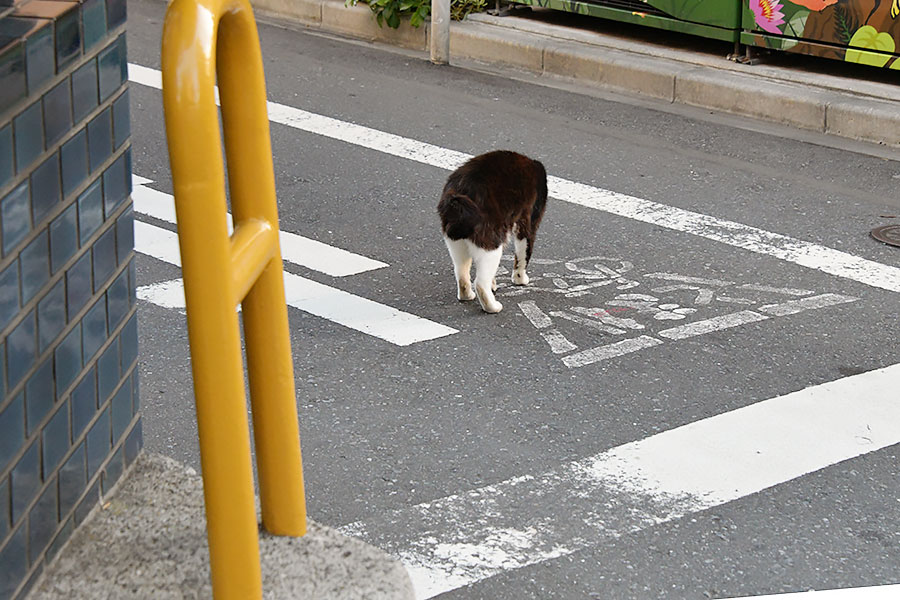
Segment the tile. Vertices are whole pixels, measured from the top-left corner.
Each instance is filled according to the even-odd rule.
[[[34,103],[13,119],[16,166],[17,173],[22,173],[41,155],[44,149],[41,103],[39,101]]]
[[[47,19],[17,18],[9,17],[4,20],[21,21],[28,24],[31,30],[27,35],[27,39],[25,43],[26,59],[26,76],[28,93],[32,94],[55,74],[53,30],[52,21]]]
[[[13,148],[12,127],[11,123],[6,123],[0,130],[0,188],[4,187],[11,181],[13,174],[13,163],[14,159]],[[0,70],[2,70],[2,62],[0,62]],[[2,82],[0,82],[0,89],[2,89]],[[2,73],[0,73],[0,78],[2,78]]]
[[[117,247],[116,249],[117,261],[120,265],[126,262],[134,248],[134,213],[132,208],[128,208],[116,221],[116,227]]]
[[[73,72],[71,76],[71,81],[73,105],[73,118],[75,123],[79,123],[85,116],[98,106],[98,75],[96,59],[90,59],[87,63]]]
[[[35,314],[33,309],[25,318],[8,336],[6,340],[7,376],[7,384],[9,389],[13,388],[19,383],[34,364],[36,359],[36,335]]]
[[[90,308],[82,321],[82,339],[84,360],[87,364],[94,356],[105,341],[107,337],[106,320],[106,307],[105,296],[101,296],[99,300]]]
[[[117,207],[127,198],[129,193],[128,186],[130,178],[130,172],[127,165],[127,155],[123,154],[117,159],[113,163],[103,174],[104,198],[105,213],[108,218]]]
[[[119,382],[120,378],[119,348],[117,339],[116,343],[112,343],[108,347],[101,355],[97,363],[98,385],[98,400],[100,405],[104,404],[108,399]]]
[[[41,486],[40,459],[39,443],[36,439],[25,452],[11,472],[12,521],[15,526],[24,515],[28,506],[37,494]]]
[[[54,350],[56,384],[58,396],[68,389],[83,368],[80,323],[68,333]]]
[[[0,274],[0,330],[5,329],[10,322],[16,315],[19,309],[19,284],[18,261],[12,261]]]
[[[107,30],[106,8],[104,0],[85,0],[82,4],[82,27],[84,36],[83,45],[85,51],[89,50],[105,37]]]
[[[94,289],[95,293],[100,291],[106,284],[109,278],[116,271],[116,251],[115,228],[111,227],[104,232],[94,244],[92,248],[94,279]]]
[[[97,58],[98,64],[100,101],[103,102],[108,98],[121,86],[122,82],[120,59],[120,46],[118,41],[114,41],[106,48],[100,52]]]
[[[86,437],[88,475],[88,479],[93,478],[108,455],[111,448],[110,425],[110,409],[106,408],[91,428]]]
[[[126,383],[120,387],[113,398],[111,404],[111,423],[113,444],[117,443],[125,433],[132,418],[132,387]]]
[[[0,552],[0,598],[12,598],[13,593],[27,574],[28,570],[27,554],[26,550],[27,542],[26,528],[24,522],[13,534],[4,548]]]
[[[128,81],[127,46],[127,38],[124,34],[119,36],[118,41],[119,48],[120,74],[121,80],[124,84]]]
[[[132,193],[132,175],[133,171],[132,166],[132,156],[131,149],[132,148],[128,147],[125,152],[125,163],[126,185],[127,194],[129,197]]]
[[[133,256],[129,263],[128,272],[129,270],[129,277],[130,305],[133,306],[136,304],[137,297],[136,299],[137,280],[135,262]]]
[[[122,370],[127,371],[135,361],[138,354],[138,327],[137,316],[135,313],[124,326],[120,335],[121,350]]]
[[[37,321],[38,325],[38,354],[42,354],[56,338],[64,328],[66,323],[65,290],[64,280],[60,279],[38,303]]]
[[[68,400],[58,403],[55,414],[41,432],[42,440],[42,470],[46,482],[60,464],[70,448],[69,437],[69,405]]]
[[[111,30],[125,23],[127,18],[126,5],[126,0],[106,0],[108,28]]]
[[[111,109],[107,108],[88,123],[87,129],[88,135],[89,159],[90,169],[92,172],[101,166],[112,154],[112,132]]]
[[[82,47],[80,20],[80,8],[78,2],[64,2],[58,1],[58,5],[68,5],[69,9],[55,19],[56,56],[57,72],[63,72],[64,68],[75,60],[81,55]]]
[[[86,252],[66,273],[67,307],[67,318],[71,322],[74,318],[88,302],[92,294],[92,280],[91,257],[90,252]]]
[[[32,563],[37,560],[49,544],[55,534],[58,523],[58,493],[55,479],[41,494],[34,506],[29,513],[29,559]]]
[[[131,376],[132,390],[133,407],[132,411],[133,415],[137,415],[140,411],[140,398],[139,373],[137,369],[134,369]]]
[[[130,114],[129,91],[127,88],[113,103],[113,120],[114,148],[117,149],[130,137]]]
[[[53,371],[53,359],[48,357],[28,379],[25,388],[26,418],[26,436],[31,436],[37,429],[52,410],[55,402]]]
[[[43,96],[43,113],[45,140],[48,148],[60,140],[72,128],[70,79],[66,78]]]
[[[25,418],[24,393],[20,392],[0,413],[0,472],[5,471],[13,458],[21,449],[25,440]]]
[[[129,309],[129,300],[128,275],[127,271],[123,271],[113,282],[107,290],[106,294],[107,296],[108,320],[109,330],[112,331],[118,326],[125,317]]]
[[[105,497],[108,494],[118,481],[124,469],[124,448],[119,448],[111,458],[104,471],[102,478],[102,493]]]
[[[21,252],[19,256],[22,300],[23,305],[28,303],[43,287],[49,279],[50,274],[49,247],[49,232],[46,228],[28,244]]]
[[[97,406],[96,369],[92,368],[76,386],[71,394],[72,424],[72,437],[73,441],[78,440],[85,428],[95,416]]]
[[[99,179],[92,184],[78,197],[79,229],[79,237],[80,245],[84,245],[103,223],[103,198],[102,181]]]
[[[58,473],[59,497],[59,511],[61,516],[65,518],[73,510],[87,483],[86,470],[86,460],[85,443],[81,442],[76,448],[72,455],[65,462]]]
[[[61,267],[71,259],[77,251],[79,244],[77,214],[77,204],[72,203],[66,210],[51,222],[49,230],[50,236],[51,268],[51,274],[57,273]]]
[[[39,225],[59,203],[61,199],[61,189],[59,153],[54,153],[36,168],[30,176],[31,190],[32,220],[35,226]]]
[[[10,528],[9,517],[9,508],[11,500],[9,484],[9,477],[3,477],[0,481],[0,507],[3,507],[0,511],[0,540],[4,540],[9,532]]]
[[[143,445],[142,430],[142,419],[138,419],[138,420],[126,439],[125,446],[125,452],[126,466],[130,465],[137,457]]]
[[[20,100],[26,96],[25,48],[24,43],[18,40],[9,40],[0,51],[0,112],[5,112]]]
[[[2,235],[3,251],[4,256],[10,255],[25,238],[31,229],[29,182],[26,180],[9,193],[6,197],[0,200],[0,235]]]
[[[74,518],[76,526],[79,526],[90,513],[92,509],[96,506],[99,500],[99,480],[92,485],[90,487],[84,497],[74,511]]]
[[[81,129],[61,147],[60,154],[62,178],[62,189],[64,197],[71,195],[86,179],[89,171],[88,158],[87,133],[86,129]]]
[[[65,521],[59,532],[48,547],[46,558],[46,563],[49,565],[52,560],[56,557],[58,553],[69,539],[74,531],[74,520],[71,518]]]
[[[7,394],[6,383],[5,360],[0,358],[0,405],[6,398]],[[0,343],[0,357],[6,357],[5,356],[5,341]]]

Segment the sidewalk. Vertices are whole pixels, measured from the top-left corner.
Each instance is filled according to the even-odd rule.
[[[212,598],[201,477],[193,470],[163,456],[143,453],[117,486],[110,501],[94,510],[47,569],[29,596],[29,600],[100,600]],[[378,549],[309,520],[307,535],[301,538],[277,537],[260,533],[260,549],[264,598],[283,600],[299,599],[344,600],[412,600],[414,596],[409,577],[401,564]]]
[[[603,90],[730,113],[773,123],[900,149],[900,72],[879,72],[871,68],[835,68],[835,74],[764,64],[746,65],[726,60],[730,45],[718,43],[718,53],[668,46],[636,37],[591,29],[591,21],[603,21],[539,8],[522,16],[495,17],[482,13],[451,25],[451,61],[475,61],[493,67],[519,69],[535,74],[595,86]],[[368,6],[345,7],[343,0],[253,0],[254,9],[261,15],[367,41],[384,43],[427,53],[429,25],[415,29],[404,22],[399,29],[379,28]],[[697,39],[697,47],[710,43]],[[824,61],[813,60],[819,70]],[[794,63],[805,57],[790,57]]]

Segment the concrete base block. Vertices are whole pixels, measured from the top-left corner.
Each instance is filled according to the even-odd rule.
[[[900,106],[895,102],[842,99],[831,103],[827,108],[826,123],[826,132],[844,137],[892,146],[900,146]]]
[[[170,598],[212,598],[201,478],[194,471],[164,456],[143,454],[120,483],[111,500],[95,510],[75,533],[43,575],[30,596],[30,600],[74,600]],[[410,579],[403,565],[372,546],[310,521],[307,535],[301,538],[278,537],[260,533],[260,548],[264,598],[278,599],[357,600],[412,600],[414,595]]]

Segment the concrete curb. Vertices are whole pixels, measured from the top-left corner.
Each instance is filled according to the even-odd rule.
[[[898,86],[795,71],[766,65],[746,66],[688,51],[653,47],[618,37],[511,17],[500,18],[479,14],[451,25],[451,59],[475,61],[497,67],[508,67],[591,85],[607,90],[715,110],[769,122],[892,147],[900,148],[900,90]],[[429,27],[413,28],[405,21],[398,30],[378,26],[367,5],[347,6],[340,0],[252,0],[260,14],[371,42],[380,42],[422,52],[427,52]]]
[[[94,511],[78,529],[43,575],[29,596],[30,600],[80,600],[158,598],[212,598],[201,479],[194,471],[160,455],[143,454],[117,486],[110,500]],[[264,598],[342,600],[413,600],[414,594],[408,574],[401,564],[378,549],[310,520],[307,535],[302,538],[277,537],[260,533],[260,547]]]

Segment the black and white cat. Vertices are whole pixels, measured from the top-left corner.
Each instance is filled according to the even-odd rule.
[[[499,313],[503,305],[495,299],[496,282],[495,277],[502,255],[504,245],[512,238],[515,255],[515,262],[512,277],[513,284],[527,285],[529,281],[526,268],[532,254],[537,230],[544,213],[547,197],[546,171],[540,162],[511,151],[494,151],[472,158],[450,175],[445,185],[437,208],[441,221],[444,238],[453,262],[458,289],[458,300],[465,301],[478,298],[483,310],[489,313]],[[474,260],[476,273],[474,291],[470,278],[470,270]]]

